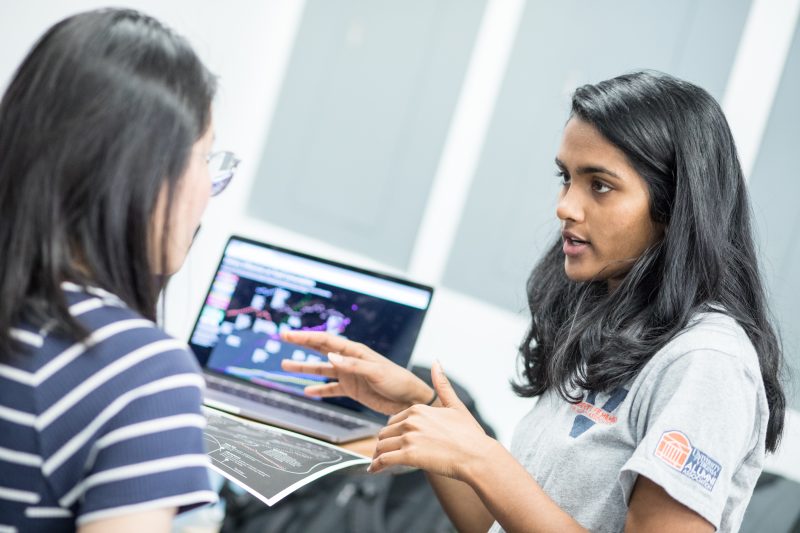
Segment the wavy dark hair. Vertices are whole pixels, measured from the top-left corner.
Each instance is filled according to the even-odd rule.
[[[152,18],[133,10],[107,9],[78,14],[57,23],[40,38],[16,72],[0,104],[0,248],[3,252],[0,276],[0,358],[23,349],[11,337],[9,328],[23,321],[36,326],[49,324],[79,340],[85,333],[70,314],[60,285],[64,281],[96,286],[116,294],[133,309],[152,320],[156,319],[157,301],[164,282],[153,265],[166,265],[167,227],[162,236],[160,258],[152,258],[151,225],[158,195],[166,185],[168,214],[175,188],[188,164],[192,146],[208,129],[216,80],[203,65],[186,40]]]
[[[527,397],[540,395],[552,388],[568,401],[579,401],[580,390],[607,391],[630,381],[656,352],[684,329],[694,314],[720,306],[745,330],[758,355],[769,408],[766,448],[776,450],[784,425],[785,397],[781,384],[782,350],[769,314],[752,233],[748,193],[730,129],[719,104],[704,90],[688,82],[657,72],[637,72],[578,88],[573,95],[571,115],[589,123],[622,152],[646,182],[649,190],[651,219],[666,226],[665,236],[637,259],[616,290],[609,293],[605,281],[574,282],[566,278],[561,238],[548,250],[530,274],[527,286],[528,306],[533,320],[520,348],[525,382],[512,384],[516,394]]]

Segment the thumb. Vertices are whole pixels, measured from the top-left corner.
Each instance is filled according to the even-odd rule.
[[[437,360],[433,365],[431,371],[431,377],[434,388],[444,407],[451,407],[466,410],[466,408],[458,397],[449,380],[446,376],[440,364]]]

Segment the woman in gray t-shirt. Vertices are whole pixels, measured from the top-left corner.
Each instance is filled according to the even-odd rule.
[[[767,453],[776,450],[783,427],[785,398],[778,377],[783,357],[768,315],[751,229],[747,191],[729,127],[717,102],[705,90],[662,73],[640,72],[577,88],[555,162],[562,184],[557,211],[563,232],[533,270],[526,289],[532,322],[520,349],[524,376],[514,387],[519,396],[539,398],[529,414],[519,424],[509,451],[484,433],[459,401],[438,364],[433,367],[434,390],[363,345],[320,333],[287,332],[285,339],[330,354],[328,362],[315,364],[284,361],[285,369],[320,374],[336,380],[306,391],[321,396],[348,395],[392,417],[379,434],[371,472],[400,464],[424,469],[445,510],[460,531],[568,531],[671,530],[692,531],[737,531]]]

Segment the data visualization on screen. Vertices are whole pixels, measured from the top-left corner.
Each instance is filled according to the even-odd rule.
[[[280,365],[284,359],[311,362],[326,361],[326,355],[282,340],[281,333],[293,330],[323,332],[364,343],[402,365],[407,364],[431,296],[429,289],[297,253],[232,238],[226,249],[191,337],[190,345],[206,369],[263,387],[302,395],[306,386],[326,382],[321,376],[285,372]]]

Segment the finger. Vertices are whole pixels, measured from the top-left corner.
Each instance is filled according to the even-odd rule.
[[[322,332],[300,331],[294,330],[281,333],[281,338],[285,341],[309,347],[322,353],[326,353],[331,351],[343,353],[347,350],[347,344],[356,344],[341,337]],[[356,356],[351,354],[348,355]]]
[[[387,427],[397,424],[407,419],[414,411],[426,406],[415,405],[397,413],[389,418],[386,424],[386,428]]]
[[[324,353],[335,345],[335,341],[331,339],[332,335],[321,332],[310,332],[293,330],[282,332],[280,335],[283,340],[308,347]],[[339,339],[343,341],[345,339]]]
[[[313,385],[305,387],[304,393],[311,396],[322,397],[333,397],[346,396],[346,393],[342,389],[338,382],[321,385]]]
[[[451,384],[445,374],[440,364],[437,360],[433,365],[431,371],[432,382],[437,393],[441,401],[443,406],[467,410],[456,394]]]
[[[306,363],[285,359],[281,361],[281,368],[286,371],[317,375],[333,378],[337,378],[337,373],[335,367],[329,363]]]
[[[417,466],[410,463],[407,451],[402,449],[399,450],[391,451],[381,454],[374,458],[372,462],[368,468],[368,472],[372,473],[376,473],[395,466]]]
[[[358,375],[368,377],[380,371],[380,367],[373,362],[353,357],[344,356],[334,352],[328,353],[328,360],[339,373],[345,373],[353,375]]]
[[[374,358],[375,353],[363,344],[348,340],[341,337],[321,332],[299,331],[295,330],[282,333],[281,336],[285,341],[309,347],[321,353],[325,354],[333,352],[348,356],[362,359],[365,358],[370,359]]]
[[[395,437],[400,436],[408,432],[408,427],[401,423],[403,422],[402,420],[398,422],[388,425],[383,428],[378,432],[377,437],[379,439],[391,438]]]
[[[381,439],[377,442],[373,458],[385,453],[401,449],[404,443],[402,437],[394,437],[386,439]]]

